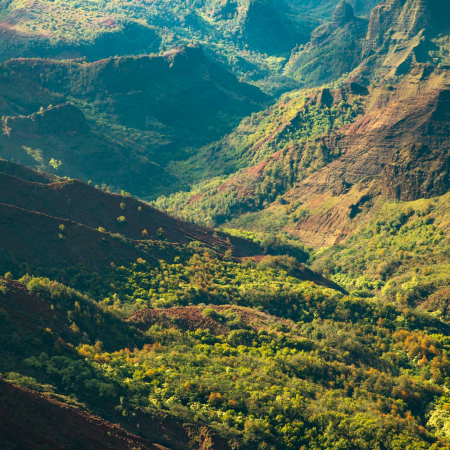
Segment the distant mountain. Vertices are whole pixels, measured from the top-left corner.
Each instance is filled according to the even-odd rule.
[[[18,57],[39,57],[60,59],[86,57],[91,61],[116,56],[147,54],[153,52],[158,53],[178,45],[185,45],[194,41],[204,45],[210,55],[238,73],[260,72],[264,74],[270,72],[270,62],[266,58],[265,53],[272,55],[287,55],[294,46],[308,41],[310,33],[318,22],[299,13],[296,3],[285,0],[229,0],[222,2],[203,0],[199,2],[177,0],[170,2],[160,0],[149,2],[136,1],[131,6],[126,3],[113,5],[106,2],[97,8],[92,8],[90,1],[78,0],[69,5],[47,1],[36,4],[25,5],[14,3],[2,6],[0,57],[2,61]],[[306,6],[300,5],[303,11]]]
[[[364,43],[368,28],[368,21],[357,17],[352,6],[346,2],[340,2],[334,11],[333,20],[322,25],[313,32],[310,42],[293,53],[286,67],[286,73],[300,81],[304,87],[316,86],[338,80],[343,75],[350,72],[361,63]]]
[[[376,67],[381,76],[405,75],[415,63],[447,63],[446,50],[447,44],[444,36],[449,34],[450,5],[444,0],[386,0],[376,7],[372,12],[367,36],[365,41],[363,54],[364,62],[360,68],[356,71],[356,75],[362,74],[366,78],[373,77],[373,73]]]
[[[210,57],[236,74],[245,75],[256,81],[261,81],[268,76],[279,76],[283,65],[293,48],[307,43],[314,29],[322,23],[330,19],[339,0],[227,0],[218,2],[214,0],[188,1],[175,0],[170,2],[159,0],[150,2],[136,1],[131,5],[124,3],[112,5],[106,2],[93,9],[89,1],[77,0],[69,5],[46,0],[39,3],[24,5],[19,2],[12,2],[1,7],[0,28],[2,39],[0,46],[0,62],[19,57],[34,58],[38,57],[60,59],[85,57],[90,61],[117,56],[148,54],[168,50],[178,45],[186,45],[193,42],[200,43]],[[351,0],[357,15],[367,16],[380,0]]]
[[[372,10],[368,21],[356,17],[350,2],[341,1],[336,7],[333,20],[322,25],[314,31],[308,44],[300,46],[292,55],[285,69],[286,74],[299,80],[305,87],[318,86],[327,83],[338,81],[341,76],[345,76],[346,81],[356,80],[369,84],[380,77],[405,75],[415,63],[447,63],[447,45],[445,37],[449,33],[448,22],[450,15],[450,10],[447,2],[420,0],[388,0],[382,2]]]

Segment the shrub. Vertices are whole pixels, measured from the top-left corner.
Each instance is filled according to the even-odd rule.
[[[2,294],[6,294],[8,291],[8,286],[5,280],[0,279],[0,293]]]

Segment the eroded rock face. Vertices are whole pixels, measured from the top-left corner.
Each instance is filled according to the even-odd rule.
[[[386,167],[384,171],[384,178],[383,191],[387,197],[405,201],[411,201],[420,198],[428,198],[445,194],[449,190],[450,184],[449,169],[450,171],[450,161],[448,150],[443,151],[433,152],[427,145],[419,144],[414,144],[396,152],[391,161]]]
[[[443,32],[449,30],[450,18],[450,2],[443,0],[386,0],[372,10],[367,35],[363,47],[362,59],[366,61],[357,71],[367,76],[375,65],[383,69],[383,73],[391,73],[397,75],[402,75],[408,72],[415,63],[433,62],[432,52],[438,50],[434,40]]]
[[[351,21],[355,18],[354,11],[353,7],[349,3],[342,1],[336,8],[333,15],[333,23],[339,26],[345,25],[347,23]]]
[[[285,195],[286,202],[298,202],[310,212],[305,219],[285,230],[298,236],[307,244],[316,247],[333,244],[343,239],[349,232],[357,227],[375,205],[388,199],[408,201],[442,195],[450,190],[450,93],[444,72],[428,75],[418,72],[417,76],[408,78],[397,87],[397,91],[388,102],[380,91],[371,93],[367,100],[368,104],[386,103],[380,107],[375,107],[354,123],[339,130],[336,135],[319,139],[330,154],[339,149],[341,156],[302,181]],[[429,80],[422,80],[429,75]]]
[[[450,91],[444,90],[438,94],[434,110],[431,114],[430,121],[423,127],[423,136],[417,142],[398,149],[393,155],[388,164],[384,169],[384,174],[383,192],[387,197],[399,200],[409,201],[421,198],[428,198],[445,194],[450,188],[450,179],[449,175],[450,165],[450,143],[449,134],[450,112]]]

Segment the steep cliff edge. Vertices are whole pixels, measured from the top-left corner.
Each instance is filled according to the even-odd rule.
[[[357,67],[362,62],[362,52],[364,40],[368,29],[368,20],[356,17],[352,6],[346,2],[340,2],[335,11],[331,22],[323,24],[313,32],[309,43],[300,47],[298,52],[293,53],[286,67],[286,73],[300,81],[306,87],[317,86],[334,81]]]
[[[448,170],[450,158],[450,92],[447,87],[448,73],[438,70],[420,83],[419,89],[416,77],[423,78],[423,73],[420,68],[415,76],[411,74],[397,89],[385,107],[373,109],[354,123],[338,131],[335,136],[322,138],[320,143],[332,153],[338,148],[342,156],[298,183],[284,197],[288,203],[295,203],[309,212],[307,218],[286,228],[307,243],[316,247],[331,245],[340,240],[359,225],[368,211],[384,198],[395,200],[413,200],[443,195],[450,189]],[[377,103],[380,99],[380,91],[375,90],[367,101]]]

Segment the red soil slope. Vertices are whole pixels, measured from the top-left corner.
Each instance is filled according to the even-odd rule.
[[[58,180],[58,177],[47,173],[39,172],[33,170],[26,167],[22,165],[11,162],[0,158],[0,172],[9,175],[19,178],[32,182],[47,184]]]
[[[197,306],[190,306],[186,307],[176,307],[164,309],[140,310],[128,320],[144,331],[153,325],[157,324],[169,327],[176,327],[181,329],[194,331],[198,329],[207,329],[216,334],[226,334],[231,331],[226,322],[222,322],[211,317],[203,313],[204,308]],[[293,327],[294,323],[288,320],[283,319],[249,308],[231,305],[210,305],[209,308],[223,315],[230,312],[239,317],[242,323],[255,330],[264,329],[269,329],[270,325],[283,324]]]
[[[25,210],[39,212],[52,217],[67,219],[87,226],[94,229],[101,227],[112,233],[119,233],[130,239],[159,239],[158,230],[162,229],[164,239],[169,242],[186,244],[193,241],[197,241],[220,254],[224,254],[226,250],[232,249],[235,257],[253,256],[261,253],[260,247],[253,242],[227,235],[223,233],[216,233],[211,229],[191,224],[172,217],[148,205],[133,198],[107,193],[76,180],[62,181],[46,184],[29,181],[3,172],[3,167],[0,161],[0,203],[16,206]],[[27,178],[31,178],[30,174],[34,174],[38,177],[40,173],[27,169]],[[126,218],[126,223],[120,225],[117,218],[122,216]]]
[[[93,270],[97,270],[111,264],[125,264],[136,261],[138,257],[145,256],[148,260],[155,259],[171,259],[179,253],[174,246],[167,244],[160,244],[156,243],[150,247],[149,251],[141,251],[136,247],[140,244],[138,241],[116,238],[75,222],[42,214],[0,203],[0,269],[9,270],[9,263],[26,264],[32,268],[43,267],[68,267],[81,263]],[[64,231],[60,230],[60,225],[64,225]]]
[[[153,444],[147,440],[131,434],[118,426],[82,412],[56,400],[21,387],[16,386],[0,379],[0,445],[3,450],[28,450],[42,448],[53,450],[66,450],[70,449],[85,450],[113,449],[118,450],[134,449],[139,450],[162,450],[167,448],[162,446]]]
[[[0,276],[0,283],[6,283],[7,292],[4,296],[0,291],[1,306],[6,313],[7,320],[14,323],[21,328],[25,329],[32,332],[38,332],[41,328],[49,327],[53,330],[59,332],[65,327],[69,327],[70,323],[62,312],[56,308],[51,309],[51,303],[30,293],[24,285],[16,281],[4,279]]]

